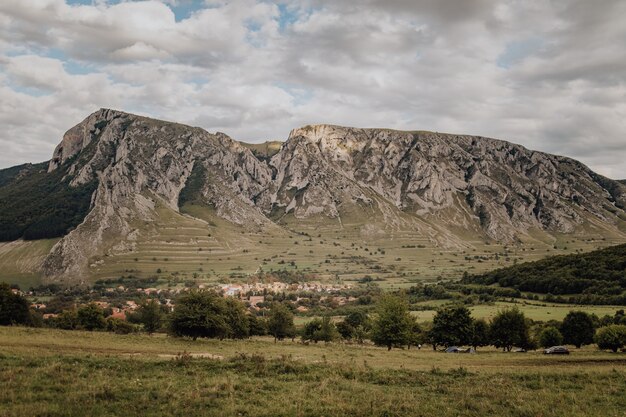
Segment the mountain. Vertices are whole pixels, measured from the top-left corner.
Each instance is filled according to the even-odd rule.
[[[197,276],[209,279],[278,268],[286,264],[293,270],[323,273],[329,276],[356,275],[364,271],[406,277],[423,272],[444,260],[458,269],[463,267],[454,257],[467,251],[495,254],[495,248],[509,254],[513,248],[547,250],[567,238],[584,248],[590,240],[626,241],[626,186],[599,175],[573,159],[528,150],[521,146],[494,139],[420,131],[405,132],[386,129],[363,129],[324,125],[307,126],[292,130],[287,141],[253,145],[241,143],[222,133],[211,134],[202,129],[101,108],[66,133],[48,163],[15,167],[0,171],[0,239],[12,242],[0,245],[0,263],[9,260],[18,251],[27,254],[26,241],[39,238],[58,239],[48,254],[41,253],[24,268],[12,264],[12,272],[39,275],[47,282],[80,283],[99,278],[156,273],[172,278]],[[416,247],[440,254],[441,260],[415,253]]]

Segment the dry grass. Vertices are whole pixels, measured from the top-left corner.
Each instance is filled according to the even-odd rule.
[[[313,416],[326,415],[373,416],[487,416],[623,416],[626,405],[626,356],[584,349],[564,358],[548,357],[537,353],[515,354],[487,351],[472,355],[445,354],[426,350],[408,351],[341,345],[305,345],[289,342],[275,344],[267,339],[243,341],[191,341],[140,335],[122,336],[102,333],[68,332],[43,329],[1,328],[0,336],[0,416],[107,416],[118,415]],[[199,353],[218,355],[225,359],[197,357]]]

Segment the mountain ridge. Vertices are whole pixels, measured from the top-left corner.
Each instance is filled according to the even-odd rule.
[[[340,231],[352,228],[360,239],[384,238],[400,233],[409,233],[443,248],[467,248],[469,235],[510,245],[535,240],[538,233],[548,239],[554,234],[597,233],[624,237],[626,186],[601,176],[574,159],[529,150],[519,145],[497,139],[423,131],[344,127],[326,124],[309,125],[293,129],[285,142],[269,146],[257,157],[252,146],[243,144],[220,132],[210,133],[203,129],[102,108],[69,130],[55,150],[46,170],[50,176],[63,169],[62,180],[71,189],[95,183],[89,210],[80,224],[65,233],[40,266],[47,281],[80,282],[103,257],[135,252],[141,236],[153,235],[163,209],[212,224],[223,220],[241,229],[241,234],[273,230],[279,234],[325,226]],[[206,207],[198,218],[179,205],[182,192],[191,177],[196,178],[193,204],[186,200],[182,206]],[[13,180],[7,179],[9,184],[0,185],[0,197]]]

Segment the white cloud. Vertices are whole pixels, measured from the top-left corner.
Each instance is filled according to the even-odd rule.
[[[498,137],[538,149],[576,157],[599,172],[614,177],[626,177],[626,99],[626,23],[626,3],[616,0],[594,4],[581,0],[567,0],[549,3],[477,0],[446,2],[431,0],[361,0],[353,2],[306,0],[271,2],[249,0],[196,3],[183,0],[106,2],[85,6],[68,5],[62,0],[5,0],[0,3],[0,144],[5,150],[0,158],[0,166],[48,158],[63,132],[99,107],[111,107],[201,126],[211,131],[219,130],[244,140],[284,139],[290,129],[302,124],[327,122],[347,125],[423,129]],[[187,7],[185,18],[176,15],[176,7]]]

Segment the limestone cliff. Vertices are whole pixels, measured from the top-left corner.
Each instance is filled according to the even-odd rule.
[[[94,255],[132,250],[137,237],[153,226],[159,206],[177,210],[181,191],[185,188],[194,168],[202,168],[198,191],[198,203],[211,208],[222,219],[245,228],[279,227],[284,217],[334,222],[340,227],[347,213],[362,224],[363,236],[383,236],[389,229],[413,229],[436,243],[463,245],[462,231],[502,242],[514,242],[527,237],[534,229],[549,233],[570,233],[588,225],[622,234],[621,225],[626,216],[626,186],[598,175],[579,162],[568,158],[532,151],[518,145],[488,138],[418,131],[408,132],[385,129],[362,129],[325,125],[307,126],[293,130],[285,143],[276,145],[270,154],[255,156],[249,148],[221,133],[211,134],[202,129],[147,118],[102,108],[68,131],[55,151],[47,171],[66,169],[70,186],[75,187],[96,181],[97,187],[91,198],[91,208],[84,221],[56,244],[44,262],[42,271],[49,280],[78,283],[85,274]]]

